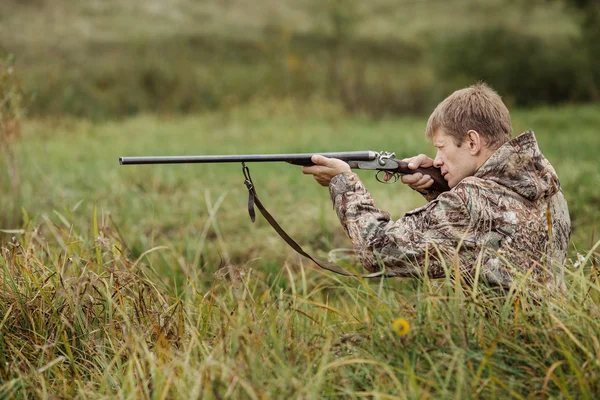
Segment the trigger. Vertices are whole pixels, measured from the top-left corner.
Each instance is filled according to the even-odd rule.
[[[399,175],[394,172],[379,170],[376,175],[376,179],[378,182],[385,183],[390,183],[390,181],[392,181],[391,183],[395,183],[399,179]],[[381,173],[383,173],[383,179],[379,178]]]

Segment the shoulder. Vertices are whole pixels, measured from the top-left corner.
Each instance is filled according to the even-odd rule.
[[[490,180],[483,179],[475,176],[470,176],[465,178],[456,185],[457,186],[452,189],[463,194],[467,194],[473,191],[490,190],[494,190],[498,189],[498,184]]]
[[[488,197],[498,197],[507,195],[513,191],[500,184],[491,180],[488,180],[473,176],[471,176],[464,179],[455,186],[450,192],[455,192],[455,195],[463,199],[466,204],[481,196]]]
[[[465,204],[469,203],[473,196],[476,196],[483,191],[488,191],[493,189],[491,182],[472,176],[464,179],[453,188],[451,190],[441,193],[436,200],[443,203],[450,203]]]
[[[501,202],[509,197],[514,197],[513,193],[505,187],[495,182],[477,177],[472,176],[464,179],[448,192],[443,193],[438,199],[442,200],[446,199],[453,202],[460,201],[463,206],[472,217],[479,215],[483,209]]]

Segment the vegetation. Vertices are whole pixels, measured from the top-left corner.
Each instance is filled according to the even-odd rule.
[[[599,104],[518,108],[549,103],[597,99],[596,14],[585,10],[594,4],[578,0],[579,12],[558,1],[458,0],[450,6],[433,0],[398,4],[383,0],[361,3],[342,0],[285,2],[264,0],[264,9],[240,0],[206,0],[200,8],[188,0],[77,1],[9,0],[3,4],[0,19],[0,97],[0,398],[157,399],[220,398],[593,398],[600,389],[600,282],[599,263],[600,178],[597,161]],[[298,152],[370,149],[395,151],[399,157],[432,152],[423,135],[426,114],[448,91],[483,77],[499,88],[511,109],[515,134],[533,128],[542,150],[557,171],[569,205],[573,231],[565,294],[517,283],[507,292],[494,291],[478,281],[472,287],[449,273],[445,280],[392,279],[372,281],[333,276],[294,254],[259,215],[254,225],[247,216],[247,194],[240,165],[118,166],[118,156],[141,155]],[[260,198],[289,233],[310,252],[326,257],[350,246],[333,212],[327,192],[290,164],[250,165]],[[368,171],[359,172],[378,205],[396,218],[425,201],[408,187],[380,185]],[[510,51],[516,57],[496,57]]]
[[[375,122],[362,116],[348,117],[340,110],[325,103],[303,103],[277,102],[195,116],[168,118],[145,115],[119,122],[93,123],[79,120],[51,119],[29,121],[14,149],[21,178],[19,203],[28,213],[68,227],[72,224],[80,232],[91,232],[90,216],[96,203],[99,215],[118,226],[135,258],[154,245],[168,245],[181,251],[185,259],[195,267],[200,267],[198,252],[203,253],[218,265],[220,254],[227,254],[237,265],[258,257],[284,261],[288,255],[285,244],[274,235],[270,226],[259,218],[255,225],[251,224],[246,209],[247,194],[240,165],[197,165],[119,166],[117,157],[131,155],[267,153],[373,149],[395,151],[400,157],[421,153],[432,154],[432,148],[423,136],[426,119],[419,117],[388,118]],[[574,226],[574,242],[581,253],[592,247],[597,238],[599,186],[596,151],[600,144],[595,128],[600,122],[599,106],[592,105],[584,107],[544,108],[533,111],[513,111],[514,132],[534,129],[543,152],[557,170],[569,204]],[[259,194],[267,206],[300,241],[318,250],[348,246],[347,241],[331,208],[328,192],[302,174],[298,167],[285,164],[256,164],[250,166]],[[404,212],[424,204],[421,196],[400,184],[391,186],[379,184],[368,170],[359,172],[382,208],[389,210],[398,219]],[[214,236],[208,217],[212,208],[217,208],[215,222],[225,245],[221,246]],[[197,250],[199,245],[210,247]]]
[[[538,301],[516,287],[508,294],[491,293],[481,284],[475,291],[454,280],[424,281],[394,279],[372,282],[337,277],[319,270],[294,254],[260,217],[253,226],[246,213],[246,194],[239,165],[119,166],[117,159],[123,155],[339,150],[339,135],[344,134],[344,150],[387,149],[409,155],[429,149],[422,135],[424,118],[386,118],[376,123],[364,117],[348,117],[326,104],[277,103],[173,119],[148,116],[102,124],[63,119],[29,120],[15,149],[21,175],[22,223],[7,228],[1,258],[0,322],[1,390],[6,397],[43,398],[52,395],[83,398],[140,397],[144,398],[237,397],[243,398],[348,396],[379,397],[591,397],[599,389],[598,304],[600,293],[597,268],[598,177],[595,150],[600,144],[594,128],[600,122],[597,106],[514,112],[515,131],[535,127],[542,150],[556,167],[569,202],[575,228],[572,260],[579,268],[568,267],[568,295],[542,292]],[[316,253],[349,245],[332,211],[326,191],[291,165],[251,165],[261,200],[302,245]],[[424,201],[406,187],[378,185],[371,174],[360,172],[379,205],[397,216]],[[397,329],[410,325],[407,335],[398,335],[393,324],[398,318]],[[575,246],[585,260],[579,263]]]
[[[37,94],[30,112],[35,115],[64,114],[102,119],[148,112],[168,114],[228,108],[262,99],[304,101],[316,95],[340,103],[348,113],[362,112],[376,118],[386,115],[426,114],[452,89],[483,78],[514,104],[527,106],[596,100],[598,96],[598,64],[595,60],[597,15],[566,6],[560,1],[525,2],[518,0],[454,0],[451,5],[437,0],[393,2],[389,0],[358,2],[347,0],[305,0],[289,2],[262,0],[260,8],[241,0],[205,1],[200,8],[192,0],[149,1],[133,0],[126,2],[108,1],[32,0],[25,2],[9,1],[0,15],[0,49],[16,54],[27,90]],[[583,15],[590,15],[587,25],[578,23]]]
[[[26,108],[26,102],[14,64],[14,58],[8,57],[0,59],[0,157],[1,161],[0,166],[0,189],[2,196],[0,203],[3,211],[0,217],[0,226],[12,226],[18,224],[19,219],[15,217],[18,213],[20,176],[12,145],[20,137],[21,127],[21,121],[24,116]]]
[[[61,242],[62,250],[46,251],[51,246],[32,228],[4,248],[0,260],[2,272],[0,339],[0,396],[7,398],[215,398],[364,397],[387,398],[533,398],[560,397],[593,398],[600,388],[600,347],[598,342],[600,282],[596,268],[590,268],[591,252],[578,269],[568,272],[569,295],[542,291],[540,302],[524,293],[518,285],[507,294],[493,293],[481,285],[464,286],[460,280],[400,282],[392,279],[370,284],[356,279],[340,278],[296,264],[284,264],[276,274],[254,269],[242,270],[230,281],[218,274],[208,287],[197,270],[174,264],[186,272],[186,282],[169,291],[157,281],[145,255],[133,261],[123,256],[117,234],[94,219],[96,241],[57,226],[55,240]],[[175,252],[158,247],[147,252]]]

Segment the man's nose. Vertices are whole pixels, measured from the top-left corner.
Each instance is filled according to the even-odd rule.
[[[439,168],[443,165],[443,162],[439,154],[440,153],[437,153],[433,163],[434,167]]]

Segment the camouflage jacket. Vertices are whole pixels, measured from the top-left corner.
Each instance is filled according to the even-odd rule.
[[[372,272],[379,271],[383,264],[389,274],[400,276],[419,276],[425,273],[435,278],[444,276],[445,267],[453,271],[457,262],[462,275],[470,279],[475,275],[477,265],[479,277],[494,286],[509,287],[516,276],[525,274],[543,284],[561,282],[571,231],[571,224],[566,201],[556,173],[548,161],[540,152],[533,131],[527,131],[503,145],[471,176],[464,179],[449,191],[440,194],[423,207],[407,212],[400,220],[392,221],[389,214],[377,208],[357,175],[351,172],[338,175],[331,180],[329,190],[337,215],[366,269]]]

